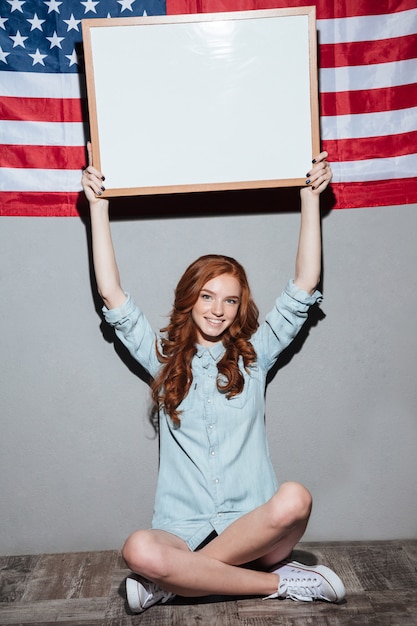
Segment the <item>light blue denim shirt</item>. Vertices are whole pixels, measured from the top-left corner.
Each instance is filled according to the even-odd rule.
[[[163,411],[160,415],[160,462],[152,528],[165,530],[182,538],[193,551],[214,529],[218,534],[239,517],[266,502],[275,492],[278,486],[267,443],[264,418],[266,377],[281,351],[289,345],[306,320],[310,306],[322,298],[317,290],[312,296],[296,287],[290,280],[286,288],[251,339],[258,358],[247,373],[240,362],[245,383],[242,393],[228,400],[217,388],[217,364],[225,351],[220,341],[209,348],[199,346],[192,362],[193,381],[189,393],[180,405],[181,426],[177,428]],[[161,366],[156,354],[155,342],[158,338],[142,312],[135,304],[131,296],[127,294],[127,301],[119,308],[111,310],[103,308],[105,318],[132,355],[151,375],[155,376]]]

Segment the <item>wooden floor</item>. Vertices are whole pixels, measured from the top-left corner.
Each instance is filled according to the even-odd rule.
[[[347,599],[340,605],[318,602],[295,602],[288,600],[263,600],[259,598],[207,598],[190,601],[178,598],[170,605],[158,605],[150,608],[141,615],[131,615],[126,607],[124,580],[129,573],[117,551],[0,557],[0,626],[30,624],[34,626],[44,626],[57,623],[61,626],[196,626],[274,626],[278,625],[315,626],[361,625],[394,626],[417,625],[417,540],[362,543],[301,543],[293,556],[307,564],[324,563],[336,571],[344,581],[347,591]]]

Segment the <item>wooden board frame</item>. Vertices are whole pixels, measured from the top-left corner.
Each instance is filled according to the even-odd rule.
[[[320,151],[317,66],[316,17],[314,6],[294,8],[208,14],[123,18],[86,19],[82,22],[90,127],[94,165],[107,176],[105,196],[117,196],[290,186],[303,185],[311,157]]]

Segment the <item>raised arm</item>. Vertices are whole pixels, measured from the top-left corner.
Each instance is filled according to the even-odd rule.
[[[332,170],[326,159],[328,155],[327,152],[323,152],[314,159],[311,168],[307,175],[306,187],[301,189],[301,220],[294,283],[299,287],[312,295],[319,282],[321,274],[321,229],[320,206],[320,195],[327,187],[332,177]]]
[[[126,296],[121,286],[119,274],[112,241],[109,218],[109,201],[100,197],[104,189],[103,184],[104,176],[92,166],[91,144],[87,144],[89,166],[83,171],[82,182],[85,194],[89,203],[91,224],[93,261],[98,291],[106,307],[110,309],[118,307],[126,301]]]

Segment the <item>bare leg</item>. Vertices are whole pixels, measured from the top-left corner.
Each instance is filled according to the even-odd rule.
[[[182,596],[191,597],[215,594],[235,595],[270,594],[276,591],[278,584],[278,576],[268,573],[245,569],[230,565],[204,555],[202,551],[191,552],[185,543],[176,536],[156,530],[135,532],[126,542],[123,552],[126,562],[133,571],[156,583],[165,590]],[[129,550],[136,547],[140,553],[140,560],[137,565],[129,559]]]
[[[304,532],[311,511],[311,496],[305,488],[296,483],[284,483],[273,497],[265,504],[239,519],[203,549],[197,552],[190,552],[185,542],[174,535],[161,531],[138,531],[129,537],[123,549],[123,555],[129,567],[135,572],[156,583],[165,590],[189,597],[214,594],[239,595],[268,595],[277,591],[279,575],[238,566],[258,559],[258,567],[266,567],[287,557]]]
[[[311,495],[303,486],[297,483],[290,482],[282,484],[274,496],[264,505],[243,516],[226,529],[220,536],[206,546],[202,551],[207,555],[234,565],[240,565],[254,561],[262,568],[266,568],[280,562],[288,557],[304,533],[306,528],[311,511]]]

